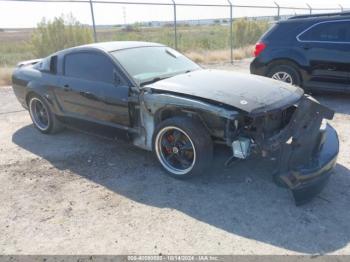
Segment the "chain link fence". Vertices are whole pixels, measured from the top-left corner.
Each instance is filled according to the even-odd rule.
[[[111,0],[0,0],[0,7],[2,2],[20,2],[62,4],[80,4],[85,5],[84,12],[88,10],[91,18],[91,28],[94,41],[129,40],[151,41],[164,43],[184,52],[191,53],[193,57],[206,50],[214,50],[216,56],[227,57],[227,61],[232,61],[240,56],[235,54],[235,50],[253,44],[268,27],[271,22],[281,20],[297,14],[312,14],[330,12],[342,12],[348,10],[339,4],[325,8],[314,7],[308,4],[304,7],[288,6],[280,5],[277,1],[272,5],[239,5],[230,0],[223,0],[221,4],[206,2],[191,3],[183,0],[167,0],[167,2],[155,2],[156,0],[117,1]],[[96,18],[96,13],[102,14],[101,6],[117,6],[123,9],[124,23],[112,25],[101,25]],[[138,8],[138,12],[149,12],[150,19],[136,23],[126,23],[126,7]],[[220,17],[202,19],[188,19],[193,14],[214,12],[214,10],[220,10]],[[157,20],[157,12],[152,13],[155,8],[161,8],[161,13],[166,13],[169,18],[168,20]]]

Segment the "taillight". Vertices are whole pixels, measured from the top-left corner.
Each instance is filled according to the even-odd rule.
[[[266,44],[262,42],[258,42],[255,46],[254,55],[256,57],[260,55],[262,51],[266,48]]]

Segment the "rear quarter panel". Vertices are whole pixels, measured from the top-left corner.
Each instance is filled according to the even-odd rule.
[[[42,72],[32,67],[34,66],[26,66],[24,67],[20,67],[15,69],[12,76],[12,84],[13,90],[18,100],[22,105],[23,107],[28,108],[26,99],[30,93],[34,93],[46,99],[47,100],[51,97],[50,92],[50,86],[54,85],[57,80],[56,76],[48,73]],[[52,101],[47,101],[50,102],[52,105]]]

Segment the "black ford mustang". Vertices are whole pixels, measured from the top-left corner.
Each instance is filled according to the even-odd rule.
[[[324,119],[332,119],[334,112],[320,104],[297,87],[262,77],[215,70],[205,70],[175,50],[160,44],[140,42],[108,42],[76,47],[58,52],[46,58],[19,63],[13,74],[13,89],[20,103],[28,109],[35,127],[42,133],[55,133],[65,126],[77,123],[92,123],[126,133],[129,140],[138,147],[154,151],[160,163],[170,175],[179,178],[184,178],[205,172],[210,165],[213,154],[213,145],[217,143],[224,144],[232,148],[232,155],[228,161],[239,159],[247,159],[253,155],[259,155],[277,162],[277,169],[273,176],[277,184],[287,187],[292,191],[297,204],[302,204],[320,192],[330,176],[338,154],[338,139],[335,131]]]

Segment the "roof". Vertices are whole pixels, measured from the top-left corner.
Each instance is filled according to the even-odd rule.
[[[289,22],[310,20],[317,20],[321,21],[326,20],[336,20],[349,19],[350,17],[350,12],[346,11],[342,12],[336,13],[330,13],[303,15],[299,15],[291,17],[289,19],[282,21],[285,22]]]
[[[107,52],[110,52],[125,49],[131,48],[146,47],[160,46],[164,46],[164,45],[156,43],[149,42],[133,41],[113,41],[111,42],[104,42],[96,43],[80,46],[76,47],[78,48],[82,48],[89,47],[94,48],[101,49]]]

